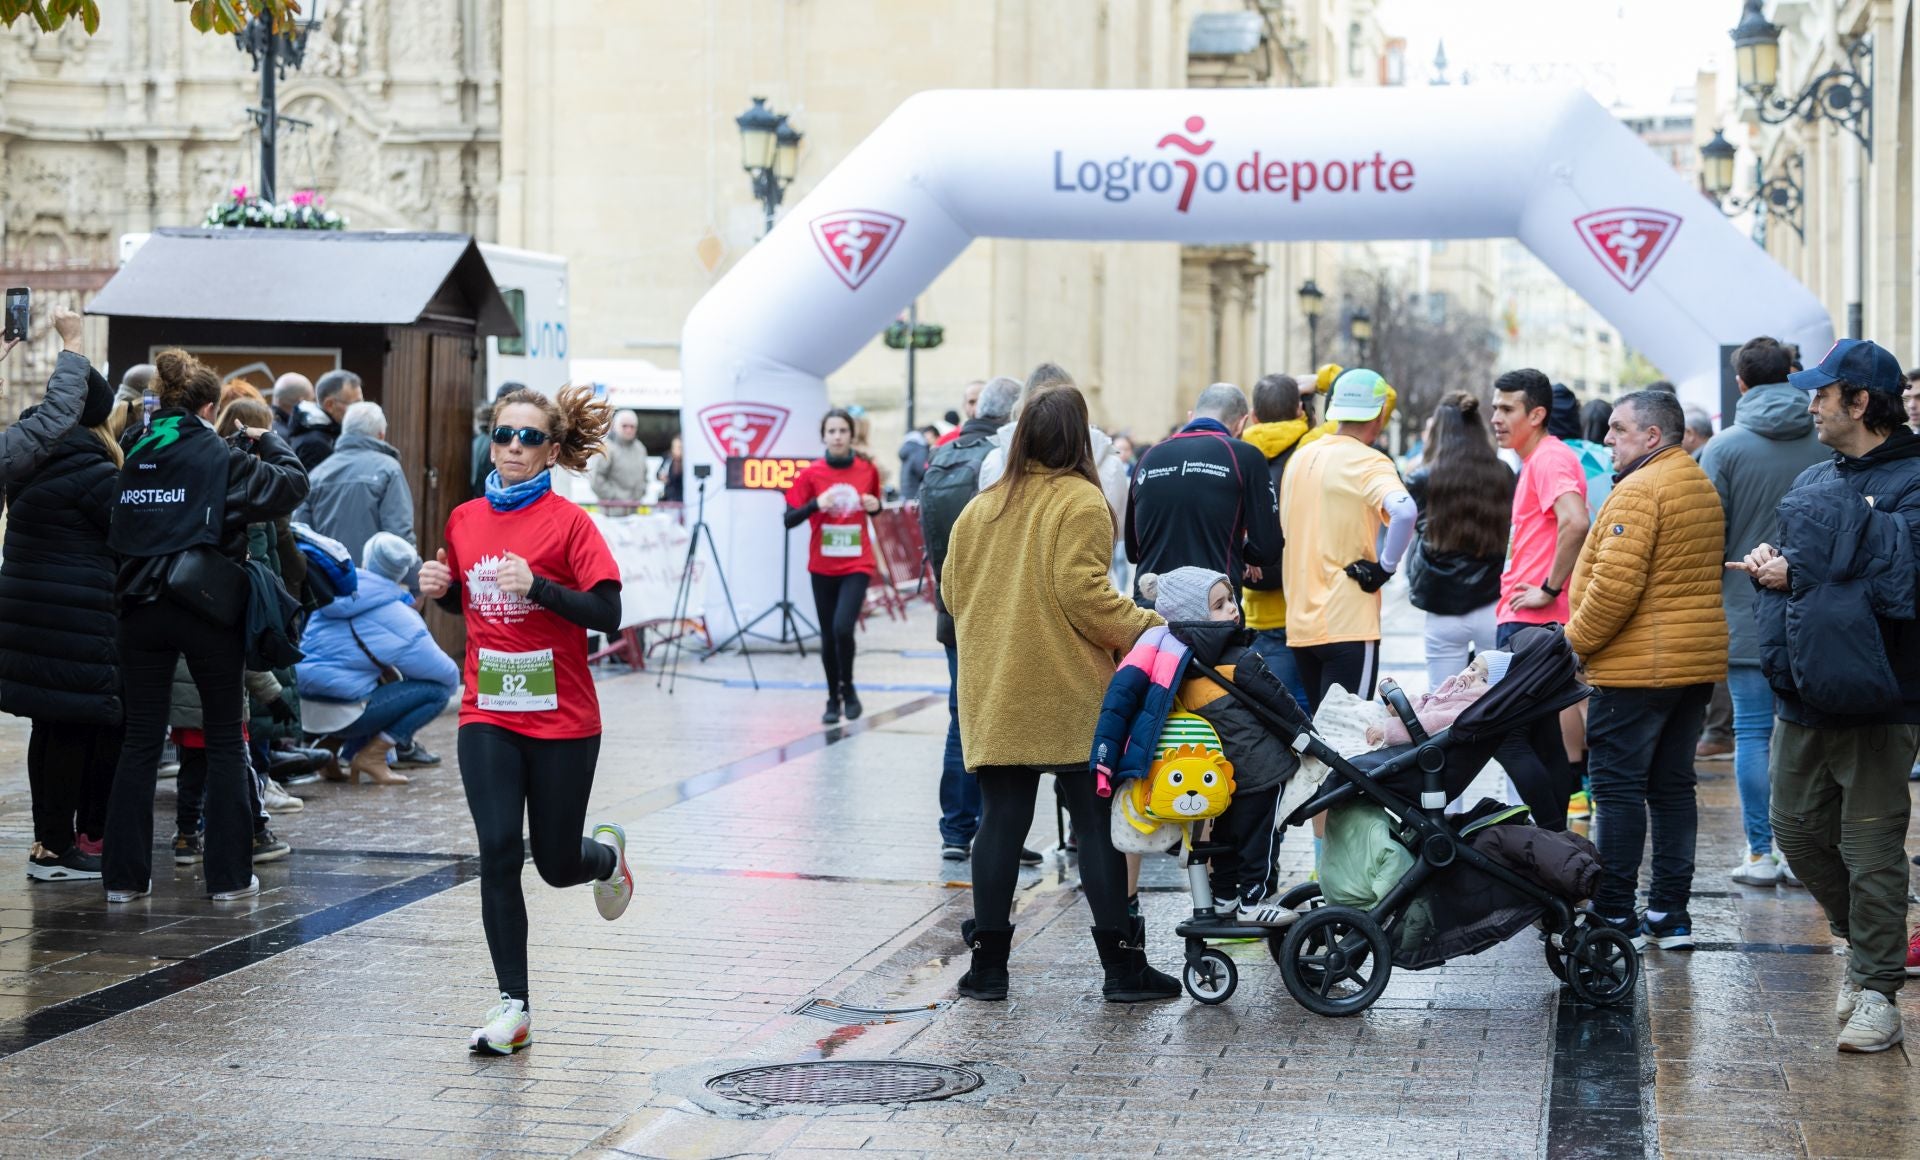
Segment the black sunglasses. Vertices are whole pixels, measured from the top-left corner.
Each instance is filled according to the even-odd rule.
[[[549,440],[549,433],[530,427],[513,428],[500,425],[492,430],[491,439],[494,444],[503,446],[507,445],[516,437],[526,447],[539,447]]]

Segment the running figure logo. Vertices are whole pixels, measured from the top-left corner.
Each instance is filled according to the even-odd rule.
[[[737,401],[714,404],[701,410],[698,417],[709,443],[720,458],[761,456],[769,453],[787,422],[789,410],[775,405]]]
[[[1588,214],[1574,220],[1574,226],[1590,250],[1625,289],[1632,293],[1643,282],[1666,251],[1678,230],[1682,219],[1668,212],[1644,208],[1620,208]]]
[[[851,290],[857,290],[884,259],[897,240],[906,223],[897,216],[870,210],[854,210],[827,214],[812,220],[810,228],[816,244],[834,271]]]
[[[1192,160],[1174,159],[1171,164],[1184,173],[1184,182],[1176,212],[1187,213],[1198,182],[1199,170]],[[1195,157],[1203,156],[1210,151],[1215,141],[1197,142],[1177,133],[1167,133],[1159,141],[1155,147],[1163,149],[1171,145]],[[1188,133],[1198,135],[1205,130],[1205,120],[1197,115],[1186,119],[1183,126]]]

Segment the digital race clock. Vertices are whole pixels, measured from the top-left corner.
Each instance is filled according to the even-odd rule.
[[[798,474],[813,462],[812,457],[790,457],[736,456],[726,459],[726,488],[737,490],[768,490],[785,492]]]

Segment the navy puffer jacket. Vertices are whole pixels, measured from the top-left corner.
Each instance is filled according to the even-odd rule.
[[[1806,469],[1780,504],[1781,548],[1791,568],[1789,592],[1757,588],[1754,610],[1762,669],[1776,693],[1778,716],[1807,727],[1836,728],[1884,724],[1920,724],[1920,458],[1920,438],[1903,429],[1859,459],[1840,456]]]

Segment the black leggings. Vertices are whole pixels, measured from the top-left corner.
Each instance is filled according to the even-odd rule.
[[[51,853],[64,854],[75,842],[76,830],[99,842],[104,837],[106,810],[124,735],[120,725],[85,724],[36,718],[32,723],[26,758],[32,804],[34,839]]]
[[[515,999],[528,1000],[527,914],[520,882],[523,864],[522,819],[526,817],[534,862],[542,880],[557,888],[608,878],[617,869],[617,857],[610,847],[582,836],[601,736],[559,740],[530,738],[493,725],[471,724],[458,728],[459,767],[479,840],[483,924],[500,991]]]
[[[982,800],[981,824],[972,845],[972,866],[976,929],[1003,931],[1011,928],[1010,911],[1017,882],[1020,853],[1032,823],[1041,770],[1022,766],[987,767],[977,770]],[[1125,857],[1110,844],[1110,799],[1097,796],[1094,774],[1084,769],[1057,775],[1056,781],[1077,835],[1082,885],[1097,928],[1125,932],[1128,928]]]
[[[810,573],[820,631],[820,650],[830,697],[838,697],[845,687],[852,685],[855,650],[855,632],[871,579],[866,573],[832,576]]]
[[[1349,692],[1366,699],[1373,699],[1378,677],[1378,641],[1357,641],[1290,648],[1300,671],[1305,688],[1313,699],[1313,709],[1317,709],[1334,684],[1338,684]]]

